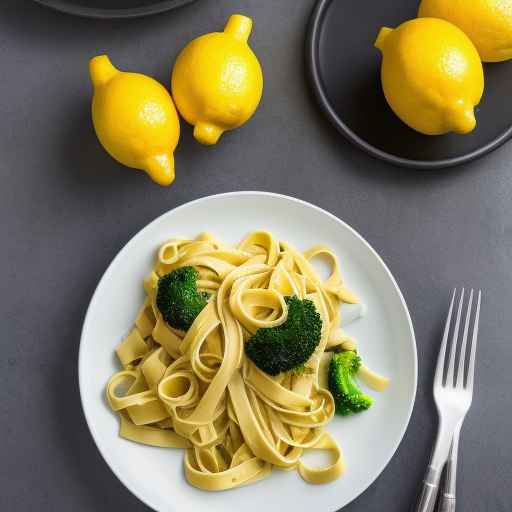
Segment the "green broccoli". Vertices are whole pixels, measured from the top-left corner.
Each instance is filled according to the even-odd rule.
[[[186,266],[177,269],[161,277],[158,282],[158,287],[156,299],[156,304],[164,319],[171,326],[185,331],[189,329],[195,319],[206,305],[208,298],[208,294],[198,292],[197,287],[197,281],[199,274],[197,270],[190,266]]]
[[[355,351],[344,351],[337,353],[333,353],[329,368],[328,378],[329,388],[334,398],[336,414],[344,415],[348,415],[366,410],[372,405],[373,401],[372,397],[364,394],[355,381],[354,377],[361,365],[361,359]]]
[[[295,296],[284,298],[288,308],[288,316],[284,323],[275,327],[258,329],[245,345],[245,352],[258,368],[270,375],[274,375],[297,368],[304,364],[311,356],[320,342],[322,325],[322,320],[312,301],[308,300],[301,300]]]

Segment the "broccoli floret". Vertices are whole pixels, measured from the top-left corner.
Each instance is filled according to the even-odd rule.
[[[308,300],[301,300],[295,296],[284,298],[288,308],[288,316],[284,323],[275,327],[258,329],[245,345],[245,352],[258,368],[270,375],[274,375],[297,368],[304,364],[311,356],[320,342],[322,325],[322,320],[312,301]]]
[[[197,287],[197,281],[199,274],[197,270],[190,266],[185,266],[177,269],[161,277],[158,282],[158,287],[156,299],[156,304],[164,319],[170,326],[184,331],[188,330],[201,311],[207,304],[208,294],[198,292]]]
[[[361,365],[361,359],[355,351],[346,351],[338,353],[334,353],[330,362],[328,377],[329,388],[334,398],[336,414],[344,415],[348,415],[366,410],[372,405],[373,399],[362,391],[355,382],[354,377]]]

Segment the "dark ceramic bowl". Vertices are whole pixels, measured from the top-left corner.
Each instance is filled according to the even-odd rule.
[[[89,0],[35,0],[36,2],[56,10],[79,16],[95,18],[127,18],[143,16],[163,12],[192,2],[196,0]]]
[[[381,88],[380,77],[381,53],[372,46],[381,26],[395,27],[406,20],[416,17],[419,0],[358,0],[354,2],[339,0],[319,0],[312,15],[307,42],[307,60],[312,87],[321,107],[335,127],[348,139],[357,146],[373,156],[397,165],[422,169],[433,169],[458,165],[475,159],[497,148],[512,136],[512,104],[510,92],[512,85],[512,61],[485,65],[485,91],[481,102],[476,110],[477,128],[468,135],[449,134],[440,136],[427,136],[416,132],[407,126],[395,115],[387,104]]]

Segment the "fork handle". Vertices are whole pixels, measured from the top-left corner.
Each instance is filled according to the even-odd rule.
[[[429,465],[423,484],[423,485],[415,511],[416,512],[433,512],[435,507],[441,473],[441,470],[435,468]]]
[[[446,474],[443,488],[443,492],[440,498],[438,510],[440,512],[454,512],[456,505],[456,487],[457,465],[459,443],[462,424],[462,422],[460,422],[455,429],[448,459],[446,463]]]
[[[444,419],[440,416],[439,421],[438,431],[424,480],[422,489],[414,512],[433,512],[436,502],[442,470],[448,458],[454,431],[457,425],[453,418]]]
[[[456,504],[456,500],[455,496],[445,493],[444,493],[441,498],[439,510],[439,512],[455,512]]]

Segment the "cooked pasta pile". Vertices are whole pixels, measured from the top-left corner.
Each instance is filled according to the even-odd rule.
[[[323,428],[334,415],[333,397],[325,385],[325,351],[343,343],[346,339],[340,327],[340,306],[344,303],[356,303],[357,299],[343,284],[336,256],[326,246],[316,246],[302,254],[286,242],[276,240],[270,232],[255,231],[235,247],[224,245],[207,233],[194,240],[170,240],[160,248],[154,269],[143,284],[147,297],[131,332],[115,350],[124,369],[112,376],[107,386],[107,398],[112,409],[120,414],[120,436],[148,445],[186,449],[184,460],[186,478],[193,486],[210,491],[224,490],[251,483],[269,475],[274,467],[287,470],[295,469],[307,482],[321,484],[339,478],[344,469],[342,454],[338,444]],[[313,301],[322,321],[321,338],[316,350],[300,373],[286,372],[273,377],[258,369],[244,354],[244,343],[259,328],[280,325],[286,320],[287,308],[284,297],[292,295]],[[198,289],[208,293],[210,298],[187,332],[172,328],[163,319],[155,303],[159,277],[183,266],[193,266],[199,272]],[[332,462],[326,467],[311,467],[302,460],[304,450],[329,450]],[[326,258],[331,268],[330,276],[322,282],[310,262],[316,257]]]

